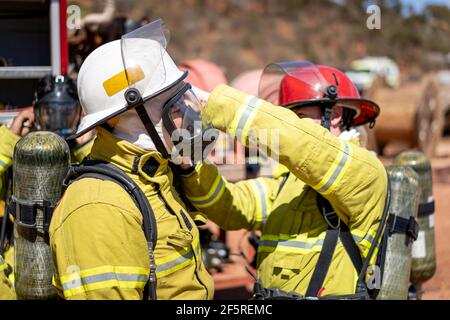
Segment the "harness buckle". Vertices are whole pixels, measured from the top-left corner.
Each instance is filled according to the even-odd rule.
[[[329,212],[323,212],[322,215],[325,220],[330,228],[335,229],[335,230],[340,228],[341,224],[340,223],[341,221],[334,210]]]

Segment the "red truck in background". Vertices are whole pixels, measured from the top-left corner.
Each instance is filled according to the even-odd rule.
[[[9,124],[18,111],[31,105],[34,98],[34,93],[38,79],[50,73],[54,75],[66,74],[68,69],[68,52],[66,18],[66,0],[0,0],[0,123]]]

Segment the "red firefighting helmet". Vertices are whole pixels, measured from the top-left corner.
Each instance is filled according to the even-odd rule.
[[[353,83],[344,73],[337,69],[327,66],[315,65],[310,62],[305,61],[303,62],[288,62],[272,63],[265,68],[260,80],[259,91],[259,97],[272,103],[292,109],[305,106],[340,106],[355,110],[355,114],[353,118],[353,126],[357,126],[369,123],[373,124],[380,112],[380,108],[377,104],[370,100],[361,98],[356,87]]]

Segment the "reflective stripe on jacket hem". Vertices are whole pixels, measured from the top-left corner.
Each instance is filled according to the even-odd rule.
[[[193,247],[195,248],[195,252],[190,248],[186,250],[176,253],[165,258],[156,260],[156,271],[157,277],[163,277],[173,273],[179,270],[188,265],[194,261],[195,256],[200,256],[201,252],[199,238],[197,237],[193,243]]]
[[[113,266],[104,266],[96,268],[87,269],[65,275],[60,278],[64,296],[67,298],[79,294],[84,294],[93,290],[116,287],[123,288],[144,288],[148,278],[149,270],[144,268],[135,267]]]

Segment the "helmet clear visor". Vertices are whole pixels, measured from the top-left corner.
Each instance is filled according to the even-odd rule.
[[[300,62],[281,62],[269,64],[264,70],[261,76],[258,91],[258,97],[267,101],[273,104],[279,104],[279,97],[281,82],[287,75],[297,80],[305,86],[311,92],[317,92],[317,98],[323,97],[329,84],[322,75],[316,65],[308,61],[302,61]]]
[[[166,78],[166,72],[163,57],[166,53],[165,51],[168,41],[168,31],[164,27],[163,21],[159,19],[122,36],[121,41],[121,47],[124,72],[110,79],[110,81],[114,81],[117,83],[112,83],[110,87],[131,88],[137,89],[143,98],[145,93],[158,91],[164,83]]]

